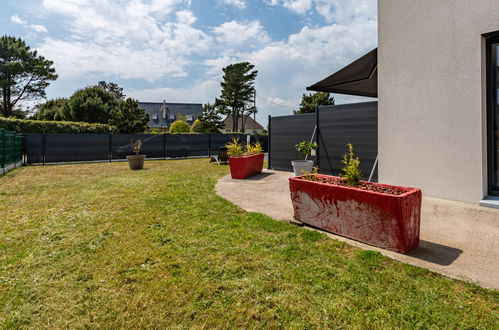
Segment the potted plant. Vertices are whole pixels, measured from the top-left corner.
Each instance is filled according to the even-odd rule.
[[[142,147],[142,140],[138,139],[131,142],[132,149],[135,154],[136,155],[131,155],[127,156],[128,163],[131,170],[138,170],[143,169],[145,157],[145,155],[139,155],[140,152]]]
[[[291,163],[293,167],[294,175],[297,176],[302,174],[305,172],[311,172],[314,165],[314,160],[306,160],[307,156],[311,155],[315,155],[315,152],[318,147],[317,143],[303,141],[295,145],[296,150],[301,153],[305,156],[305,160],[293,160]]]
[[[235,137],[231,142],[226,145],[228,149],[227,152],[229,156],[229,162],[232,179],[244,179],[253,175],[261,172],[263,168],[264,156],[263,149],[260,143],[252,144],[247,144],[245,148]]]
[[[348,145],[348,151],[343,158],[343,173],[341,177],[317,174],[316,171],[289,179],[289,184],[295,219],[318,228],[381,248],[403,253],[407,253],[419,245],[421,202],[421,189],[366,182],[361,180],[361,173],[359,169],[360,161],[354,154],[352,145]]]

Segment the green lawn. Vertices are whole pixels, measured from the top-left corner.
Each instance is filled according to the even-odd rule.
[[[26,167],[15,170],[0,178],[0,326],[38,328],[117,328],[211,327],[362,328],[498,328],[499,294],[468,283],[454,280],[386,258],[375,252],[359,250],[315,232],[274,220],[263,215],[245,212],[214,194],[215,181],[228,172],[228,168],[199,160],[188,160],[148,162],[144,171],[128,171],[126,163]]]

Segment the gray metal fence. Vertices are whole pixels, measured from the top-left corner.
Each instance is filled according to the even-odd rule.
[[[269,167],[274,169],[292,171],[291,160],[303,159],[303,155],[295,151],[295,145],[302,141],[310,141],[317,123],[319,135],[315,134],[313,140],[319,143],[318,157],[308,157],[318,163],[321,173],[339,175],[342,166],[341,161],[342,155],[346,152],[348,143],[352,143],[355,151],[361,161],[361,169],[364,179],[368,178],[376,159],[378,150],[377,125],[377,102],[366,102],[331,106],[321,106],[318,113],[277,117],[269,117],[269,139],[270,146]],[[377,168],[373,176],[373,181],[377,181]]]
[[[217,155],[219,147],[223,146],[234,137],[238,138],[241,142],[246,142],[246,134],[219,134],[215,135],[205,134],[26,134],[26,155],[27,163],[44,163],[122,160],[133,153],[131,145],[133,140],[141,139],[143,143],[141,154],[145,154],[147,158],[159,159],[189,157],[197,157]],[[268,147],[268,136],[251,136],[251,142],[260,142],[266,151]]]

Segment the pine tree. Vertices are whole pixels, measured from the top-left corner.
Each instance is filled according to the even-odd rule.
[[[227,115],[232,115],[233,125],[233,131],[235,132],[239,131],[238,123],[240,117],[244,115],[245,111],[254,111],[253,101],[253,97],[255,93],[254,83],[257,76],[258,71],[253,70],[255,66],[248,62],[240,62],[242,63],[231,64],[223,69],[224,75],[221,84],[222,88],[220,98],[217,98],[214,105],[219,109],[220,113]]]
[[[309,94],[303,94],[299,110],[294,110],[294,114],[315,113],[316,106],[325,105],[334,105],[335,103],[334,97],[330,97],[330,93],[320,92],[317,92]]]
[[[38,55],[37,51],[32,51],[30,48],[22,39],[9,36],[2,36],[0,39],[0,89],[1,109],[3,117],[8,117],[12,115],[14,108],[20,101],[40,98],[45,96],[45,90],[52,80],[58,79],[53,66],[53,62],[46,59],[42,56]]]

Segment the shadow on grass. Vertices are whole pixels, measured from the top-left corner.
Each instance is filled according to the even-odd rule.
[[[447,266],[453,263],[463,252],[461,249],[456,248],[444,245],[423,240],[421,240],[419,247],[410,252],[408,255],[412,257],[443,266]]]

